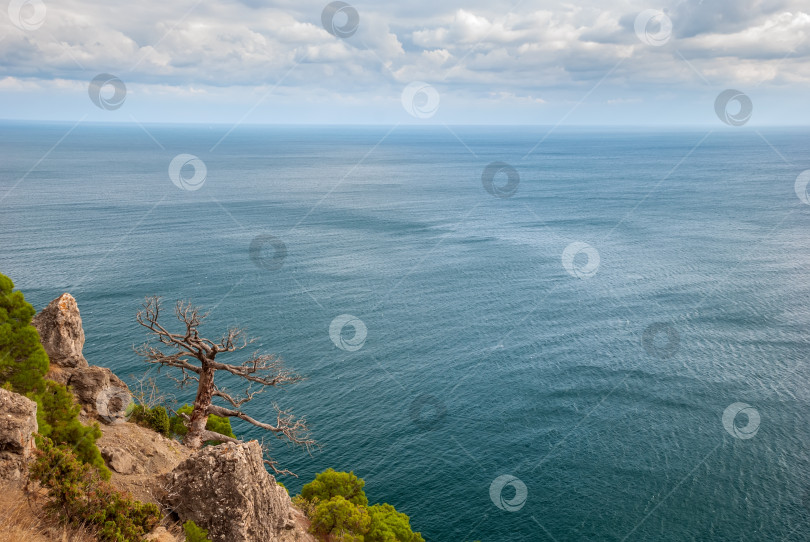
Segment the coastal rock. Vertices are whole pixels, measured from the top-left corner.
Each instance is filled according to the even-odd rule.
[[[105,423],[117,423],[124,420],[125,410],[131,398],[127,385],[108,369],[89,365],[82,352],[85,336],[77,303],[74,297],[68,293],[63,293],[33,318],[32,322],[39,332],[40,340],[49,356],[50,369],[46,377],[70,387],[77,401],[83,408],[85,415],[95,417]]]
[[[80,313],[75,299],[67,292],[52,301],[49,305],[33,318],[32,323],[37,329],[42,343],[49,357],[51,364],[62,368],[85,367],[89,365],[82,353],[85,338]]]
[[[132,474],[135,470],[135,459],[127,452],[118,448],[100,448],[101,455],[112,470],[120,474]]]
[[[38,428],[36,418],[37,407],[35,402],[21,395],[0,388],[0,478],[15,480],[19,480],[27,462],[34,448],[33,434],[37,432]]]
[[[164,477],[191,455],[191,451],[177,441],[165,437],[148,428],[132,423],[119,423],[117,424],[100,424],[102,436],[96,443],[112,471],[111,481],[118,489],[131,494],[140,501],[149,502],[160,505],[165,500]],[[119,464],[116,456],[122,456],[124,462]],[[126,461],[132,461],[132,467],[127,466]]]
[[[247,542],[252,541],[275,542],[312,539],[298,528],[288,494],[264,468],[261,446],[256,440],[244,443],[229,443],[202,448],[175,468],[168,476],[166,503],[183,521],[190,520],[209,531],[209,535],[214,542]]]
[[[123,420],[126,408],[131,398],[128,386],[115,375],[110,369],[94,366],[70,369],[63,371],[68,373],[65,382],[72,390],[77,400],[84,408],[87,413],[95,416],[101,421],[107,423],[117,423]]]

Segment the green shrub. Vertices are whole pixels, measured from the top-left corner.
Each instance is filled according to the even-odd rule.
[[[170,433],[182,439],[188,433],[188,429],[185,425],[185,421],[182,415],[184,414],[190,416],[194,407],[190,405],[186,404],[177,410],[175,416],[170,417]],[[209,415],[206,425],[206,429],[223,435],[232,438],[236,438],[230,423],[230,418],[226,417],[221,417],[213,415]],[[221,444],[223,441],[206,441],[206,445],[214,445]]]
[[[311,529],[313,533],[328,537],[332,540],[345,542],[364,541],[363,535],[368,529],[371,521],[366,506],[357,505],[339,495],[328,500],[320,502],[315,508],[311,518]]]
[[[46,390],[41,394],[28,394],[37,404],[37,419],[39,434],[59,445],[64,445],[73,449],[79,460],[96,468],[104,480],[110,479],[110,474],[95,443],[102,435],[101,431],[97,424],[86,426],[79,421],[78,416],[81,406],[74,404],[73,394],[64,386],[52,381],[46,381]]]
[[[403,513],[397,512],[395,508],[389,504],[379,504],[368,507],[368,511],[371,519],[370,526],[365,535],[365,542],[425,542],[420,533],[414,533],[412,530],[409,517]]]
[[[193,521],[189,520],[184,523],[183,527],[185,534],[186,542],[211,542],[208,536],[208,531],[196,525]]]
[[[292,504],[304,513],[307,517],[312,517],[315,509],[320,500],[316,497],[311,500],[306,499],[299,494],[291,498]]]
[[[364,506],[368,505],[368,500],[363,490],[365,483],[363,480],[355,476],[353,472],[338,472],[330,468],[317,474],[315,479],[302,487],[301,496],[309,501],[316,497],[321,501],[327,501],[336,496],[340,496],[354,504]]]
[[[10,278],[0,273],[0,383],[10,385],[11,390],[22,394],[43,392],[45,388],[44,377],[49,368],[49,361],[46,353],[40,342],[38,333],[31,321],[36,312],[32,305],[26,302],[22,293],[13,289],[14,285]]]
[[[336,472],[332,468],[317,474],[315,480],[303,486],[301,494],[293,497],[292,503],[302,511],[311,521],[311,532],[325,540],[367,542],[425,542],[420,533],[413,533],[408,515],[398,512],[391,504],[379,504],[368,507],[368,500],[363,490],[365,483],[351,472]]]
[[[135,405],[132,410],[131,420],[138,424],[149,428],[167,437],[170,436],[170,420],[166,410],[163,406],[158,405],[151,408],[151,409],[144,405]]]
[[[47,507],[68,522],[93,526],[98,530],[97,537],[101,542],[139,542],[160,521],[160,511],[156,505],[137,501],[113,488],[110,483],[102,479],[96,468],[80,462],[72,451],[63,447],[54,445],[50,439],[41,438],[40,446],[29,472],[30,479],[40,483],[47,491],[50,502]]]
[[[57,443],[73,448],[81,461],[97,468],[103,478],[108,479],[110,474],[95,443],[102,433],[96,424],[89,427],[82,425],[78,418],[81,407],[74,404],[73,394],[65,386],[43,378],[49,369],[49,361],[36,329],[30,322],[36,311],[25,299],[21,292],[13,291],[13,281],[0,273],[0,386],[26,396],[37,403],[37,419],[40,435],[47,437]]]

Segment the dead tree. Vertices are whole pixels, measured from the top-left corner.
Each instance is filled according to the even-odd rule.
[[[305,419],[294,417],[289,410],[281,410],[275,403],[276,415],[275,424],[258,421],[242,411],[242,406],[270,387],[282,386],[300,381],[301,377],[285,368],[280,358],[273,354],[262,354],[257,351],[239,363],[223,363],[216,356],[237,352],[248,347],[256,339],[248,339],[243,329],[232,326],[217,343],[200,336],[198,329],[209,313],[203,313],[189,302],[177,301],[174,314],[184,327],[180,333],[169,332],[159,321],[161,314],[161,299],[155,295],[146,299],[136,318],[139,324],[149,329],[158,344],[148,342],[135,351],[149,363],[179,369],[182,376],[174,379],[182,386],[196,382],[197,390],[192,412],[187,422],[189,430],[183,443],[192,448],[199,448],[207,440],[240,442],[235,439],[207,430],[206,425],[209,415],[240,419],[310,449],[316,442],[310,438]],[[246,390],[242,396],[234,396],[216,383],[215,376],[218,371],[230,374],[246,381]],[[228,403],[232,409],[212,404],[215,397]],[[274,469],[276,463],[268,462]],[[163,346],[170,351],[164,352]]]

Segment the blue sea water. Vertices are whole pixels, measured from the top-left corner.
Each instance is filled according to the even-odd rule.
[[[247,409],[258,418],[273,416],[272,402],[306,416],[321,447],[310,455],[273,439],[272,455],[301,477],[282,479],[292,493],[328,466],[364,477],[370,501],[394,503],[430,541],[639,540],[806,540],[810,539],[810,371],[806,362],[810,344],[810,209],[794,193],[795,178],[810,165],[810,129],[671,130],[486,127],[238,127],[218,143],[230,127],[0,123],[0,268],[39,310],[65,290],[77,297],[86,332],[85,355],[92,364],[110,367],[128,382],[149,370],[131,348],[147,339],[134,314],[147,294],[192,301],[211,310],[205,329],[215,336],[231,325],[245,326],[263,351],[276,352],[307,379],[298,385],[260,395]],[[199,190],[181,191],[168,177],[169,162],[182,152],[203,160],[208,174]],[[496,198],[483,187],[482,171],[497,160],[511,166],[520,178],[514,196]],[[281,266],[257,266],[251,258],[250,243],[261,234],[280,238],[287,250]],[[352,326],[344,328],[344,350],[330,338],[330,322],[343,313],[361,319],[368,333],[361,348],[352,349]],[[188,401],[191,390],[177,390],[163,372],[159,376],[163,390]],[[237,434],[260,439],[263,432],[237,422]],[[750,405],[732,418],[722,415],[734,402]],[[586,248],[564,262],[563,253],[571,245]]]

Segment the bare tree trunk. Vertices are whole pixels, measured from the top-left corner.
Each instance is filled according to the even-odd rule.
[[[176,380],[180,387],[196,382],[198,387],[190,416],[182,415],[189,429],[183,442],[192,449],[200,449],[205,441],[239,442],[239,440],[205,429],[210,415],[239,419],[310,449],[316,442],[311,438],[304,418],[295,418],[289,410],[282,410],[274,404],[276,415],[275,423],[265,423],[255,419],[242,411],[241,407],[267,388],[282,386],[300,381],[302,377],[285,368],[279,356],[256,351],[241,362],[223,363],[216,359],[220,355],[229,355],[244,349],[255,340],[247,337],[242,328],[230,327],[217,342],[200,336],[198,329],[207,316],[189,302],[178,301],[175,306],[175,316],[184,325],[182,332],[174,333],[158,322],[161,311],[160,297],[153,296],[146,299],[136,316],[137,322],[149,330],[156,341],[146,343],[135,351],[150,363],[180,369],[181,377]],[[214,379],[216,371],[222,371],[245,381],[247,387],[242,395],[232,394],[216,385]],[[226,402],[233,408],[227,408],[213,404],[214,397]],[[274,462],[270,460],[269,465],[279,474],[287,471],[277,469]]]
[[[184,439],[184,444],[194,449],[200,448],[203,443],[203,436],[206,432],[206,426],[208,418],[208,410],[212,402],[214,386],[214,377],[215,369],[206,363],[203,362],[199,376],[199,384],[192,411],[189,423],[189,430]]]

